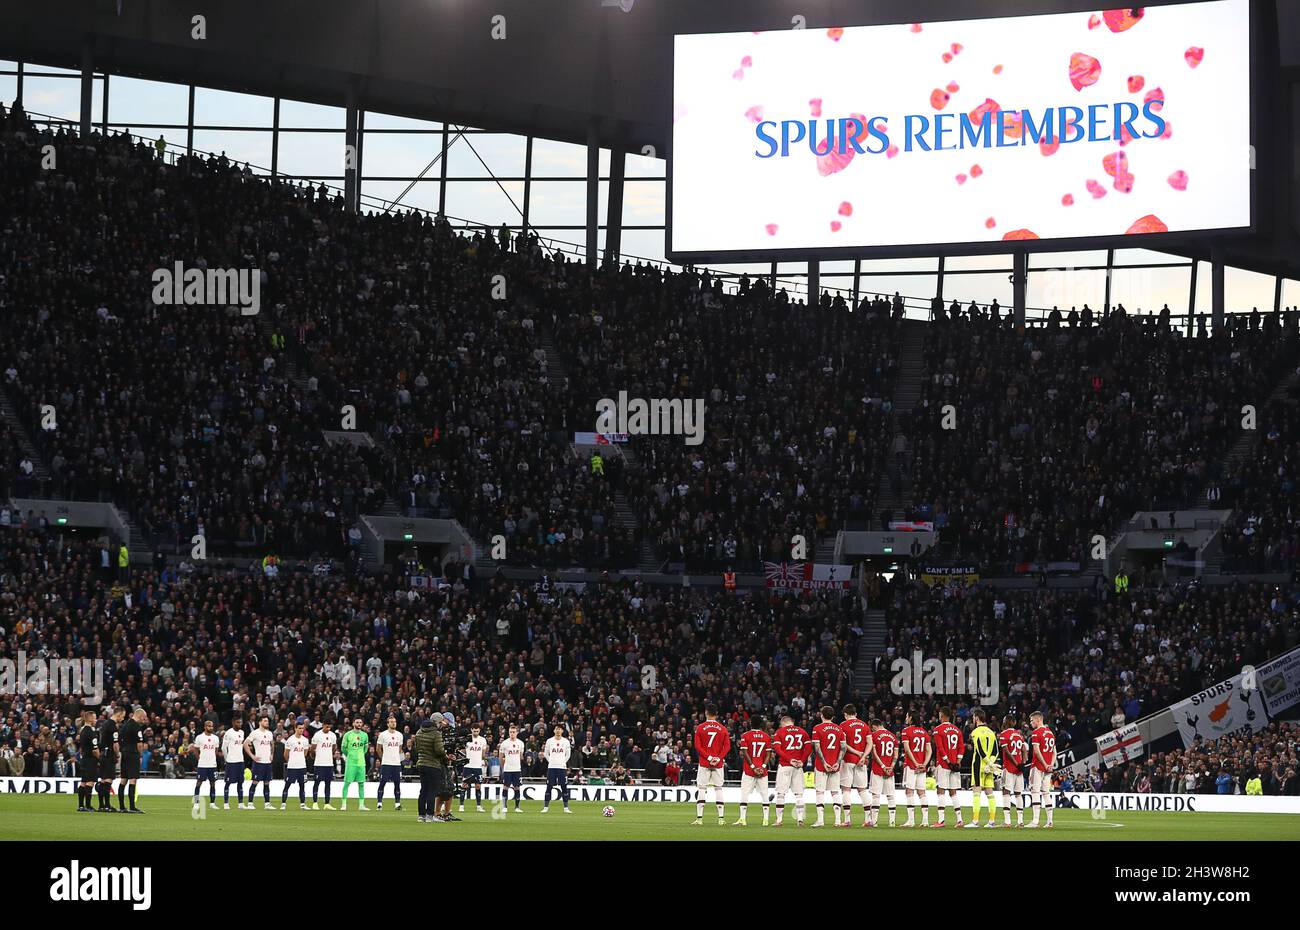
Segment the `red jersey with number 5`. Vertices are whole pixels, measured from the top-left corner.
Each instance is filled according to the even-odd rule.
[[[882,729],[872,732],[873,744],[872,769],[873,774],[884,776],[892,775],[895,767],[898,751],[898,739],[893,733]]]
[[[964,737],[959,727],[950,722],[945,722],[938,725],[933,732],[936,763],[948,770],[957,770],[965,750]]]
[[[730,749],[731,743],[729,733],[724,725],[718,721],[706,721],[695,728],[694,744],[699,760],[699,766],[710,769],[718,769],[723,767],[725,757]]]
[[[903,762],[909,768],[919,771],[925,769],[930,742],[930,736],[927,730],[920,726],[913,724],[904,728],[901,737],[904,749],[903,756]],[[914,762],[909,759],[909,752]]]
[[[859,765],[867,761],[865,757],[866,748],[870,738],[870,728],[866,721],[856,717],[844,720],[840,725],[844,733],[846,750],[844,761],[848,764]]]
[[[814,754],[814,766],[816,771],[824,772],[838,765],[846,739],[845,734],[841,727],[833,722],[824,721],[819,723],[813,728],[812,735],[813,741],[821,748],[821,758]]]
[[[1018,775],[1023,773],[1023,768],[1028,760],[1028,745],[1021,731],[1014,728],[1006,728],[998,734],[998,741],[1002,751],[1003,767],[1008,774]]]
[[[739,741],[740,753],[744,773],[753,777],[761,777],[766,774],[766,768],[767,758],[773,744],[773,737],[763,730],[751,729],[742,734]]]
[[[1053,732],[1047,726],[1042,726],[1035,729],[1031,736],[1031,744],[1040,752],[1042,757],[1041,762],[1036,753],[1032,762],[1033,767],[1045,772],[1050,772],[1054,766],[1056,754],[1056,744]]]
[[[801,767],[812,749],[809,735],[800,727],[792,725],[779,728],[774,735],[774,748],[780,764]]]

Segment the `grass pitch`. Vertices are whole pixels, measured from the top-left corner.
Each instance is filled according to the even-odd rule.
[[[748,827],[732,826],[739,812],[734,804],[726,807],[727,825],[719,826],[713,805],[707,805],[703,826],[693,826],[694,804],[617,803],[614,818],[602,817],[602,802],[573,803],[573,814],[565,814],[557,803],[543,816],[538,803],[525,803],[523,813],[501,813],[494,803],[478,814],[470,803],[461,823],[417,823],[413,794],[398,812],[389,798],[380,812],[368,798],[369,812],[358,811],[354,802],[347,811],[301,811],[292,797],[287,810],[264,811],[260,800],[254,810],[207,809],[201,817],[194,816],[189,797],[141,797],[145,815],[77,814],[75,795],[44,796],[0,794],[0,840],[59,840],[102,841],[157,840],[338,840],[623,840],[799,842],[1025,842],[1147,840],[1300,840],[1300,815],[1181,813],[1110,811],[1097,820],[1088,811],[1058,810],[1053,829],[945,829],[861,828],[862,808],[854,807],[852,829],[796,827],[790,807],[783,827],[761,827],[761,808],[750,805]],[[897,822],[906,821],[902,807]],[[816,816],[810,808],[808,823]]]

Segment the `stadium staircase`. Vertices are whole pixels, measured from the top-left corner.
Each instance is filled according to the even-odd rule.
[[[819,564],[835,564],[837,560],[835,554],[838,532],[821,536],[817,539],[814,561]]]
[[[17,409],[5,389],[0,389],[0,415],[6,422],[13,433],[23,454],[29,458],[33,465],[33,477],[42,491],[35,496],[44,496],[51,482],[52,474],[18,414]]]
[[[920,321],[904,320],[901,324],[903,331],[892,413],[892,436],[887,454],[887,466],[882,471],[879,482],[876,506],[872,515],[872,528],[883,530],[888,528],[880,524],[880,513],[886,510],[894,514],[901,514],[911,506],[911,468],[913,445],[907,434],[911,414],[920,400],[925,374],[925,367],[923,350],[926,324]],[[890,474],[894,459],[893,446],[901,436],[907,447],[902,466],[894,482]]]
[[[863,628],[864,632],[859,642],[857,659],[854,666],[853,685],[854,694],[858,696],[866,695],[874,690],[876,661],[884,654],[886,629],[885,612],[881,609],[869,609],[864,612]]]

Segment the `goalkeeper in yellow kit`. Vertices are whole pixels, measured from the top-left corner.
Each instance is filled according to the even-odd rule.
[[[345,764],[342,797],[342,810],[347,810],[348,787],[355,783],[358,789],[359,810],[368,811],[364,799],[364,792],[367,758],[369,747],[369,735],[363,728],[363,721],[359,718],[354,720],[353,729],[347,732],[342,739],[341,747],[344,754]]]
[[[996,809],[995,780],[1001,769],[997,760],[998,747],[996,734],[985,722],[985,712],[979,707],[972,709],[970,716],[974,727],[970,735],[971,761],[972,821],[964,826],[970,828],[982,826],[979,822],[981,799],[986,799],[989,807],[989,819],[984,827],[996,827]]]

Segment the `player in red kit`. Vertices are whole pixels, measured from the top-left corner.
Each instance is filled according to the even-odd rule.
[[[840,768],[840,789],[842,798],[843,816],[840,826],[847,827],[851,825],[852,792],[857,792],[864,809],[864,824],[867,819],[870,807],[869,786],[869,759],[871,752],[870,724],[856,716],[856,707],[852,704],[846,704],[843,709],[844,719],[840,725],[845,735],[845,746]]]
[[[872,803],[870,819],[866,825],[873,827],[877,825],[880,802],[882,797],[888,797],[889,821],[891,827],[896,826],[895,783],[894,772],[898,757],[898,739],[893,733],[885,729],[883,722],[879,718],[871,720],[873,749],[871,767],[871,777]]]
[[[694,745],[698,760],[696,793],[697,803],[697,816],[692,825],[701,825],[705,804],[705,794],[712,789],[716,803],[719,825],[725,824],[724,807],[722,793],[725,759],[731,747],[730,734],[724,725],[717,720],[717,708],[710,704],[705,707],[706,720],[695,728]]]
[[[739,818],[734,825],[746,825],[747,801],[751,794],[758,793],[762,805],[763,817],[762,824],[765,828],[769,822],[768,783],[769,758],[773,745],[773,737],[767,733],[762,721],[755,719],[752,728],[744,732],[739,739],[739,748],[742,765],[741,788],[739,807]]]
[[[960,767],[962,758],[965,752],[965,740],[961,729],[952,722],[950,709],[944,708],[938,711],[940,723],[932,733],[934,752],[937,801],[937,827],[945,827],[945,808],[956,808],[955,827],[963,827],[963,816],[960,806],[956,805],[957,792],[961,784]]]
[[[903,783],[908,807],[905,827],[915,827],[915,811],[918,807],[922,813],[922,826],[929,826],[926,780],[926,773],[932,754],[930,734],[925,728],[915,723],[915,715],[909,712],[906,717],[906,725],[901,734],[901,744],[903,764]]]
[[[1054,800],[1052,794],[1051,774],[1056,760],[1056,743],[1054,733],[1045,725],[1043,714],[1036,711],[1029,716],[1032,729],[1030,740],[1032,751],[1031,765],[1029,773],[1029,792],[1033,809],[1031,822],[1026,826],[1034,828],[1039,826],[1040,807],[1046,806],[1047,818],[1045,828],[1053,827]]]
[[[1002,780],[1002,790],[1004,806],[1004,825],[1011,826],[1011,807],[1016,809],[1016,827],[1023,827],[1024,805],[1024,768],[1028,761],[1029,747],[1015,717],[1009,714],[1004,717],[1004,728],[998,735],[998,740],[1001,751],[1003,771]]]
[[[803,772],[804,763],[812,749],[811,740],[807,732],[793,724],[793,718],[787,714],[780,718],[781,725],[774,735],[773,749],[778,760],[775,788],[776,820],[774,825],[780,827],[783,822],[785,793],[792,792],[795,796],[797,826],[803,826],[804,820],[803,793],[804,789]]]
[[[812,729],[812,741],[814,752],[814,788],[817,794],[817,818],[814,827],[824,827],[824,816],[825,796],[829,792],[833,808],[834,823],[837,827],[841,821],[841,800],[839,768],[845,742],[845,734],[839,725],[833,722],[834,710],[829,706],[823,706],[820,710],[821,721]]]

